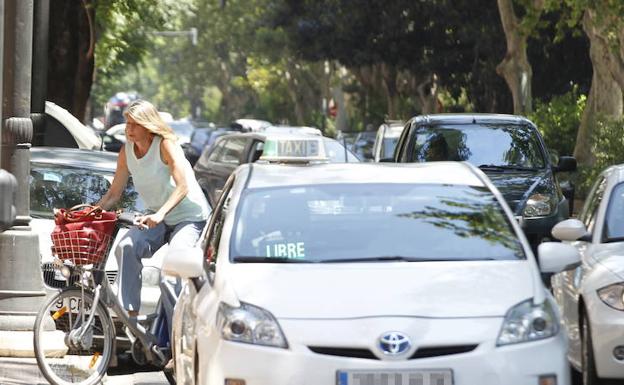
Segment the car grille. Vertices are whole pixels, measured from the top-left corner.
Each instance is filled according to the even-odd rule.
[[[465,353],[472,351],[477,348],[478,345],[461,345],[453,346],[431,347],[424,347],[417,350],[409,359],[416,359],[429,358],[441,356]],[[337,347],[326,347],[308,346],[309,349],[315,353],[334,356],[354,358],[373,359],[380,359],[372,353],[369,349]]]
[[[449,355],[465,353],[472,351],[476,349],[478,345],[460,345],[456,346],[429,347],[427,347],[418,349],[410,358],[411,359],[429,358],[434,357]]]
[[[347,357],[354,358],[375,359],[379,359],[368,349],[346,348],[324,347],[315,347],[309,346],[308,348],[315,353],[334,356]]]
[[[107,278],[110,285],[114,284],[116,280],[118,273],[118,271],[108,271],[107,269],[106,274]]]
[[[54,289],[58,289],[73,285],[77,281],[79,277],[75,274],[71,276],[69,280],[70,284],[68,285],[67,279],[57,279],[57,275],[55,273],[55,269],[52,263],[43,263],[41,266],[42,275],[44,283],[47,287]]]

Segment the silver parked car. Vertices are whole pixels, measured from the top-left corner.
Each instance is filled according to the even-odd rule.
[[[52,290],[66,285],[64,278],[59,275],[55,276],[54,270],[48,267],[53,261],[50,235],[54,227],[53,208],[71,207],[79,204],[97,202],[107,191],[113,178],[116,167],[117,154],[108,152],[63,148],[33,147],[31,151],[31,171],[29,180],[30,192],[30,212],[33,219],[30,225],[39,236],[41,261],[44,273],[44,283]],[[153,312],[160,297],[159,281],[162,256],[166,251],[163,247],[152,258],[143,260],[144,267],[142,274],[143,285],[141,313],[145,314]],[[131,211],[143,212],[144,206],[130,181],[117,208]],[[118,271],[116,260],[113,254],[114,244],[106,265],[106,273],[110,283],[115,284]],[[117,239],[128,230],[122,229],[118,234]]]

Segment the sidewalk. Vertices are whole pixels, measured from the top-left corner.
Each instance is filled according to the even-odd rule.
[[[41,374],[34,358],[16,358],[0,357],[0,385],[49,385],[47,381]],[[103,384],[110,385],[125,385],[129,384],[140,385],[164,385],[168,383],[164,376],[161,372],[145,372],[138,368],[129,366],[124,368],[116,368],[111,371],[111,375],[104,376]]]
[[[0,357],[0,384],[5,385],[20,385],[24,384],[43,385],[49,384],[41,374],[34,358],[16,358]]]

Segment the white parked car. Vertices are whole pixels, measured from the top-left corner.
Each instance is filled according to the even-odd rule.
[[[29,180],[30,190],[30,212],[32,217],[31,226],[38,235],[45,284],[52,290],[66,285],[65,279],[58,272],[51,268],[53,257],[51,251],[52,242],[50,236],[55,226],[53,215],[53,208],[68,208],[78,204],[97,202],[107,191],[113,178],[118,154],[107,152],[62,148],[32,147],[31,152],[31,172]],[[159,280],[162,257],[166,252],[166,248],[162,248],[151,258],[142,260],[144,267],[142,273],[141,314],[146,314],[154,311],[160,296]],[[144,211],[144,206],[130,182],[120,202],[120,208],[130,211]],[[109,255],[105,269],[109,281],[115,289],[118,269],[114,253],[114,244]],[[118,240],[127,230],[121,229],[116,239]]]
[[[399,121],[397,122],[393,122],[383,123],[378,129],[372,151],[374,163],[379,161],[388,159],[394,161],[393,157],[395,148],[396,148],[399,138],[404,128],[404,123]]]
[[[453,384],[488,385],[569,384],[569,367],[565,357],[567,342],[554,301],[541,282],[540,271],[531,249],[502,196],[481,171],[465,163],[439,162],[435,164],[324,164],[296,165],[252,163],[240,166],[227,181],[200,246],[187,250],[170,250],[163,262],[163,272],[185,278],[187,282],[176,306],[173,325],[175,368],[178,384],[224,385],[270,385]],[[545,243],[540,246],[541,271],[556,272],[579,261],[578,251],[562,243]]]
[[[583,373],[583,384],[588,385],[602,384],[601,379],[617,379],[624,380],[624,184],[624,165],[609,167],[597,179],[586,201],[579,219],[569,219],[559,223],[552,230],[553,236],[569,243],[578,249],[582,258],[582,266],[557,274],[552,279],[553,292],[560,308],[570,343],[568,357],[575,368]]]

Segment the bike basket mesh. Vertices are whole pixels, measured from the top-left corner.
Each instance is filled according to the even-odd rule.
[[[76,265],[82,265],[91,264],[98,265],[105,261],[111,246],[111,235],[94,229],[84,228],[86,229],[58,232],[52,233],[52,253],[62,260],[69,260]]]

